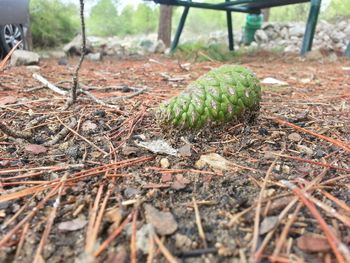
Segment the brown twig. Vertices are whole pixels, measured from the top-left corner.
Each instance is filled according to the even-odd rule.
[[[63,123],[61,119],[58,116],[57,118],[63,126],[64,126],[70,131],[76,135],[80,138],[82,139],[90,145],[102,153],[106,156],[109,155],[106,151],[103,150],[87,139],[83,136],[81,135],[71,128]]]
[[[122,161],[115,163],[104,165],[98,167],[92,168],[88,170],[76,173],[71,175],[71,178],[67,179],[66,183],[72,182],[88,177],[92,177],[107,173],[105,172],[112,169],[117,169],[125,167],[139,163],[146,162],[154,158],[153,156],[130,159]],[[54,180],[50,181],[46,184],[31,187],[26,189],[0,196],[0,203],[3,202],[8,201],[36,193],[43,191],[49,188],[55,187],[59,182],[59,178]]]
[[[194,197],[193,196],[192,200],[195,213],[196,223],[199,235],[202,240],[205,249],[206,248],[208,247],[205,235],[205,233],[202,226],[201,219],[197,203]]]
[[[299,212],[303,205],[300,203],[299,203],[293,213],[289,218],[283,229],[277,242],[276,243],[275,248],[271,257],[271,261],[273,262],[277,262],[277,258],[283,246],[286,242],[285,242],[287,238],[288,233],[291,227],[295,221],[297,217]]]
[[[66,178],[67,178],[67,174],[66,174],[62,177],[61,181],[61,185],[58,191],[58,195],[53,205],[53,208],[50,214],[49,214],[46,226],[39,244],[33,261],[35,263],[40,263],[42,258],[42,255],[41,255],[50,232],[56,216],[58,208],[60,205],[61,201],[61,197],[63,190]]]
[[[40,201],[38,205],[27,214],[18,224],[5,235],[3,237],[0,241],[0,247],[4,246],[7,241],[26,223],[30,221],[35,215],[45,204],[51,197],[57,193],[58,189],[60,186],[60,184],[57,184],[45,197],[42,201]]]
[[[23,247],[25,240],[25,238],[30,226],[30,223],[28,222],[24,225],[19,242],[17,246],[16,253],[14,258],[14,262],[18,262],[18,258],[20,255],[21,250]]]
[[[303,191],[291,182],[286,180],[283,180],[280,182],[293,191],[298,198],[300,199],[317,221],[324,232],[331,247],[336,257],[338,262],[341,263],[350,262],[350,253],[346,245],[341,242],[330,229],[329,227],[318,211],[315,205],[308,199]]]
[[[130,245],[130,253],[131,263],[137,263],[137,253],[136,240],[137,226],[136,222],[137,223],[138,212],[138,208],[136,206],[132,219],[132,224],[131,229],[132,231]]]
[[[89,220],[86,233],[86,239],[85,252],[88,254],[92,254],[97,235],[97,233],[94,233],[94,227],[98,211],[98,208],[102,194],[104,186],[105,185],[101,184],[97,192],[94,203],[93,207],[90,210],[89,216]]]
[[[336,139],[331,138],[327,136],[319,134],[315,132],[310,131],[297,125],[291,123],[285,120],[283,120],[277,117],[271,119],[280,124],[288,126],[296,130],[304,132],[314,136],[318,138],[329,142],[336,146],[340,147],[341,148],[347,152],[350,153],[350,144]]]
[[[122,231],[130,221],[135,211],[131,213],[127,216],[127,217],[121,224],[120,226],[113,231],[110,235],[100,246],[94,253],[94,256],[97,257],[106,249],[109,245]]]
[[[15,46],[14,45],[8,54],[7,54],[5,58],[1,61],[0,66],[0,71],[2,71],[5,66],[6,63],[10,58],[13,53],[22,42],[22,40],[18,41],[20,42],[17,42]]]
[[[262,204],[262,201],[265,194],[265,189],[267,185],[267,183],[274,167],[278,159],[278,157],[277,156],[270,166],[264,178],[263,184],[262,184],[258,199],[257,204],[254,222],[254,227],[252,243],[251,252],[252,257],[258,249],[259,225],[260,225],[260,216]],[[252,260],[256,262],[257,259],[253,257]]]
[[[30,132],[16,131],[12,129],[4,123],[5,122],[0,121],[0,129],[1,131],[9,136],[16,138],[20,138],[28,140],[33,138],[33,134]]]
[[[163,255],[169,263],[178,263],[178,262],[175,258],[163,244],[160,240],[156,234],[153,235],[154,240],[157,244],[159,248]]]

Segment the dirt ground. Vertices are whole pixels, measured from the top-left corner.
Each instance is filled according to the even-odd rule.
[[[270,77],[287,82],[286,86],[264,85],[260,115],[253,123],[234,124],[204,132],[175,133],[165,130],[156,123],[153,112],[160,102],[179,93],[191,81],[224,62],[207,62],[199,63],[157,56],[124,60],[108,59],[99,62],[85,61],[81,70],[80,80],[83,88],[102,101],[92,101],[87,94],[81,94],[76,104],[64,110],[65,97],[43,86],[31,76],[34,71],[65,91],[71,86],[72,73],[78,60],[73,58],[60,66],[56,60],[42,60],[39,67],[8,67],[0,73],[0,125],[9,127],[11,131],[0,131],[0,262],[249,262],[350,262],[350,59],[326,57],[316,60],[262,52],[237,58],[226,63],[241,64],[251,69],[261,80]],[[179,152],[175,155],[153,153],[139,144],[161,138]],[[215,164],[197,162],[201,157],[217,158]]]

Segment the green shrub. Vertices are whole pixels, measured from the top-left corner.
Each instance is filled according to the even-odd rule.
[[[53,47],[68,42],[76,35],[79,30],[80,23],[79,16],[79,11],[76,5],[72,4],[64,4],[57,0],[31,0],[30,3],[31,28],[34,47]]]
[[[206,44],[202,42],[193,42],[189,43],[185,43],[178,46],[174,55],[175,57],[180,58],[187,59],[185,60],[193,59],[198,62],[207,61],[229,61],[235,59],[237,56],[237,52],[233,52],[229,50],[226,44]]]
[[[118,4],[118,0],[100,0],[92,7],[90,15],[87,19],[87,28],[88,34],[98,36],[122,36],[136,34],[156,32],[158,23],[159,11],[158,5],[156,8],[152,8],[148,5],[143,3],[138,4],[137,7],[129,4],[125,6],[123,10],[119,13],[116,7]]]

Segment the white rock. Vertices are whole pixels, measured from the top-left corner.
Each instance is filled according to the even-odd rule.
[[[254,37],[257,43],[266,43],[268,41],[268,37],[264,30],[257,30],[255,33],[255,37]]]
[[[155,46],[155,51],[153,52],[158,53],[164,53],[166,49],[166,47],[163,41],[162,40],[158,40]]]
[[[289,32],[290,36],[294,36],[299,37],[303,36],[305,31],[305,28],[298,24],[295,24],[294,26],[289,29]]]
[[[68,54],[71,55],[80,55],[81,51],[82,40],[82,36],[81,35],[77,35],[76,37],[71,40],[71,42],[70,42],[63,47],[63,51]],[[86,41],[86,47],[87,51],[92,51],[92,46],[88,38]]]
[[[269,85],[284,86],[288,86],[288,83],[284,81],[279,80],[271,77],[268,77],[264,79],[260,82],[263,84]]]
[[[86,55],[86,57],[88,60],[95,61],[101,61],[102,59],[102,55],[99,51],[98,53],[90,53]]]
[[[11,66],[30,65],[37,65],[39,62],[40,57],[37,53],[29,51],[23,50],[15,50],[12,55],[10,64]]]

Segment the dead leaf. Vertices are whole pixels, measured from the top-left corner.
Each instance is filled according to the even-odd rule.
[[[25,146],[25,150],[28,152],[35,154],[39,154],[48,152],[47,151],[47,148],[41,145],[33,144],[29,144]]]
[[[135,141],[135,143],[137,146],[145,148],[154,153],[158,153],[171,155],[176,156],[178,151],[171,146],[165,141],[161,139],[157,139],[159,140],[145,141],[143,142]]]

